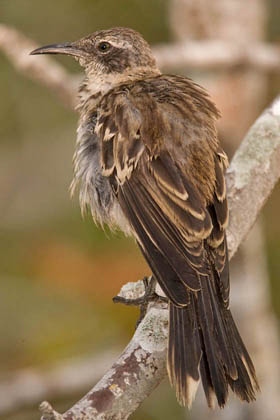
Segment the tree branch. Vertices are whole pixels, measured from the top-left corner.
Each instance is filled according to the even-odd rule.
[[[5,417],[9,413],[14,412],[24,406],[24,407],[33,405],[44,398],[51,398],[55,397],[57,399],[77,393],[90,388],[111,365],[119,353],[118,349],[110,349],[94,355],[90,357],[72,358],[56,364],[46,369],[28,368],[16,371],[8,376],[1,377],[0,388],[0,417]]]
[[[276,45],[265,43],[245,44],[227,41],[217,40],[211,40],[195,41],[191,41],[155,46],[153,52],[160,68],[168,69],[172,69],[180,67],[195,68],[208,70],[213,69],[223,70],[236,67],[253,68],[262,71],[272,72],[279,71],[280,67],[280,48]]]
[[[230,217],[227,235],[230,257],[234,255],[239,245],[243,242],[254,223],[261,209],[265,203],[278,180],[280,175],[280,97],[279,95],[268,109],[267,108],[256,121],[249,130],[244,140],[235,154],[227,173],[227,182]]]
[[[166,308],[162,303],[152,303],[144,319],[136,331],[131,341],[120,357],[92,390],[81,400],[63,415],[56,413],[48,403],[42,403],[41,408],[43,415],[42,420],[72,420],[99,419],[122,420],[127,419],[159,383],[166,374],[165,361],[166,361],[167,327],[168,316]],[[280,96],[268,107],[252,126],[235,155],[227,172],[228,194],[230,213],[230,222],[227,234],[230,256],[232,256],[243,241],[254,223],[258,214],[280,176]],[[122,288],[120,295],[129,298],[135,298],[143,294],[143,288],[141,282],[129,283]]]

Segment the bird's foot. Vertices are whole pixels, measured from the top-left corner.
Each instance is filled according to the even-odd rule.
[[[156,284],[156,279],[152,276],[148,277],[150,278],[144,277],[143,280],[145,290],[144,295],[138,298],[133,299],[125,298],[120,296],[116,296],[112,299],[114,303],[120,303],[131,306],[140,306],[140,316],[136,324],[136,329],[145,316],[147,311],[148,305],[152,301],[168,302],[167,298],[159,295],[155,292]]]

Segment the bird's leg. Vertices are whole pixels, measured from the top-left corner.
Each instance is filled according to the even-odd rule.
[[[147,309],[149,302],[155,301],[168,302],[167,298],[159,295],[155,292],[156,284],[156,279],[152,276],[148,277],[144,276],[143,280],[145,291],[142,297],[133,299],[125,298],[120,296],[116,296],[112,299],[114,303],[120,303],[131,306],[140,306],[140,316],[136,324],[136,329],[140,323],[146,315]]]

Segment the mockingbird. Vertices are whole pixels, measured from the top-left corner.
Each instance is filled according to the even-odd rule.
[[[190,407],[201,378],[208,405],[213,408],[216,397],[219,406],[224,407],[228,397],[228,385],[243,401],[253,401],[258,387],[254,366],[242,341],[229,309],[229,280],[228,257],[225,230],[228,219],[228,213],[224,172],[227,165],[227,157],[219,145],[215,123],[220,114],[204,89],[188,78],[172,75],[163,75],[158,68],[149,46],[139,33],[129,28],[115,28],[96,32],[75,42],[51,45],[37,49],[30,54],[65,54],[74,56],[85,70],[86,76],[79,90],[79,107],[80,117],[74,163],[74,177],[72,191],[79,185],[81,210],[90,209],[95,222],[109,225],[112,229],[117,226],[126,233],[134,236],[155,277],[169,300],[169,335],[167,359],[168,374],[180,403]]]

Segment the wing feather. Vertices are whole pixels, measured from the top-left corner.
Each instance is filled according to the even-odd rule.
[[[226,303],[228,299],[228,281],[226,240],[224,231],[228,215],[224,180],[225,156],[218,146],[215,135],[214,125],[215,113],[208,103],[204,113],[196,104],[195,120],[187,122],[184,118],[185,94],[180,103],[180,93],[176,97],[176,103],[166,103],[149,90],[132,92],[126,87],[108,96],[108,103],[104,100],[103,119],[97,120],[98,134],[102,140],[102,161],[103,175],[109,177],[122,209],[129,220],[144,255],[169,298],[177,305],[186,305],[187,297],[184,288],[194,291],[201,290],[199,276],[206,276],[210,273],[206,262],[208,252],[217,274],[217,282]],[[201,129],[201,118],[205,118],[204,125],[206,130]],[[188,109],[185,114],[190,119],[193,113]],[[164,270],[171,274],[166,277]],[[106,115],[108,109],[113,111]],[[201,137],[197,139],[197,132]]]

